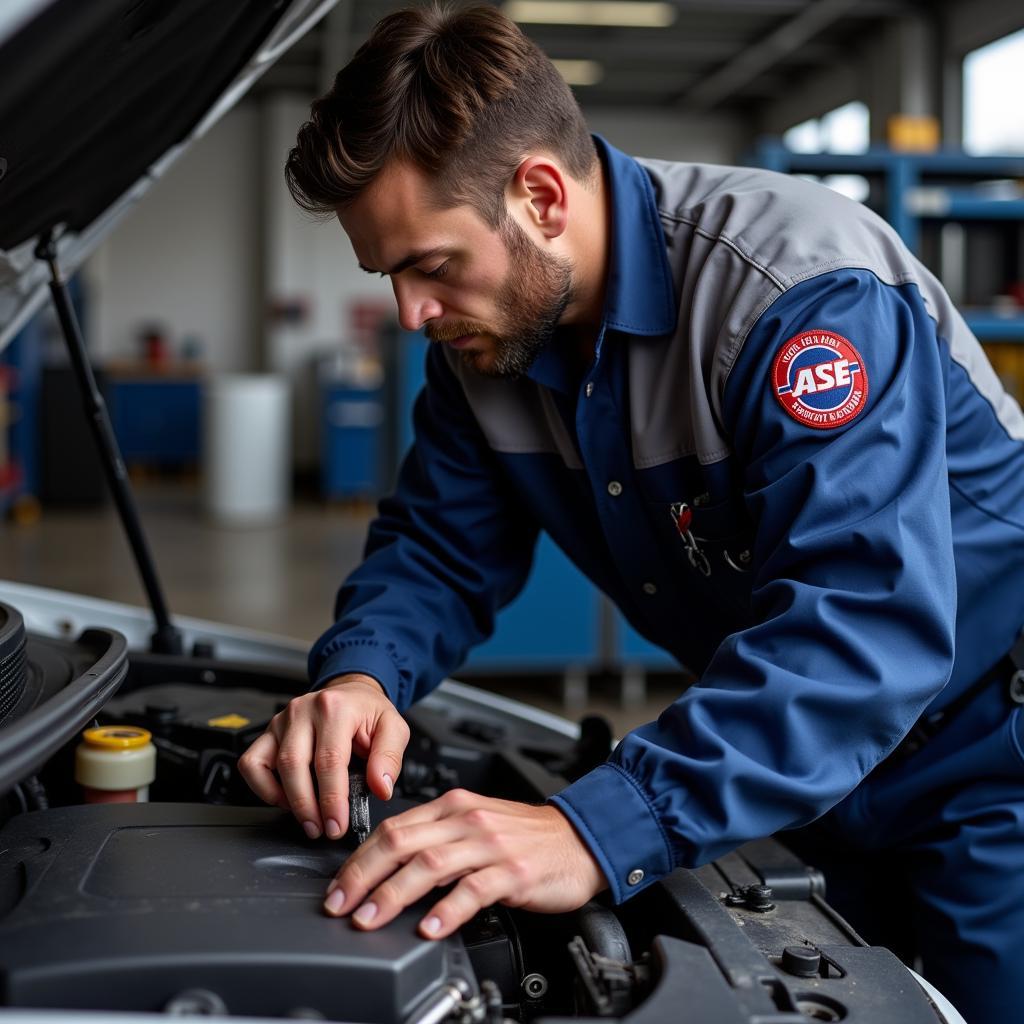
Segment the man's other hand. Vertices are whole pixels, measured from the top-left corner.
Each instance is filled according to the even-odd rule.
[[[367,760],[367,782],[371,791],[382,800],[390,799],[409,737],[408,726],[376,680],[368,676],[351,674],[336,678],[318,691],[295,698],[272,719],[267,729],[239,759],[238,768],[251,789],[265,802],[291,811],[312,840],[324,834],[333,839],[342,837],[349,826],[348,767],[353,752]],[[313,784],[314,772],[319,792],[319,800]]]
[[[346,862],[329,888],[324,910],[337,917],[352,913],[355,925],[368,930],[382,926],[438,886],[458,883],[427,912],[419,925],[422,936],[439,939],[452,933],[480,910],[495,903],[555,914],[579,908],[608,885],[601,869],[566,817],[553,806],[536,806],[485,797],[462,790],[454,790],[433,801],[383,821]]]

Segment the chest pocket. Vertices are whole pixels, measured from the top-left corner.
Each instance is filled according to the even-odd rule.
[[[691,502],[682,501],[665,504],[665,512],[693,573],[704,582],[715,595],[736,610],[749,610],[752,581],[754,528],[738,495],[712,504],[706,495],[699,495]]]
[[[714,476],[693,457],[653,468],[638,474],[638,484],[645,501],[655,535],[669,557],[674,571],[690,601],[701,610],[727,611],[745,620],[749,612],[756,527],[748,516],[741,491],[725,465],[713,467]]]
[[[735,573],[749,573],[752,567],[754,528],[740,500],[736,496],[710,505],[707,495],[698,495],[691,503],[677,502],[669,506],[669,515],[686,549],[694,552],[692,560],[696,560],[703,575],[710,576],[719,568],[726,568]]]

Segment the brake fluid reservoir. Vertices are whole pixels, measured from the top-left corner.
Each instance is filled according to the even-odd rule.
[[[83,742],[76,748],[75,779],[83,788],[85,803],[144,802],[148,800],[149,785],[154,781],[156,769],[156,750],[151,740],[153,734],[141,727],[120,725],[91,728],[83,732]]]

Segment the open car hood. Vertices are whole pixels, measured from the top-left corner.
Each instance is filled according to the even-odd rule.
[[[6,0],[0,8],[0,350],[38,308],[46,294],[47,270],[33,253],[41,233],[52,229],[58,241],[58,258],[65,275],[75,270],[158,178],[244,95],[253,82],[332,7],[337,0],[233,0],[229,3],[189,0]]]

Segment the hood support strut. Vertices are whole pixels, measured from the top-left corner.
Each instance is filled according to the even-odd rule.
[[[156,629],[151,638],[152,653],[181,655],[183,646],[180,631],[172,624],[147,539],[143,531],[134,496],[129,484],[123,459],[89,361],[81,331],[57,263],[57,249],[51,232],[47,231],[41,237],[35,252],[36,256],[49,265],[51,277],[49,284],[51,295],[107,480],[112,494],[154,616]]]

